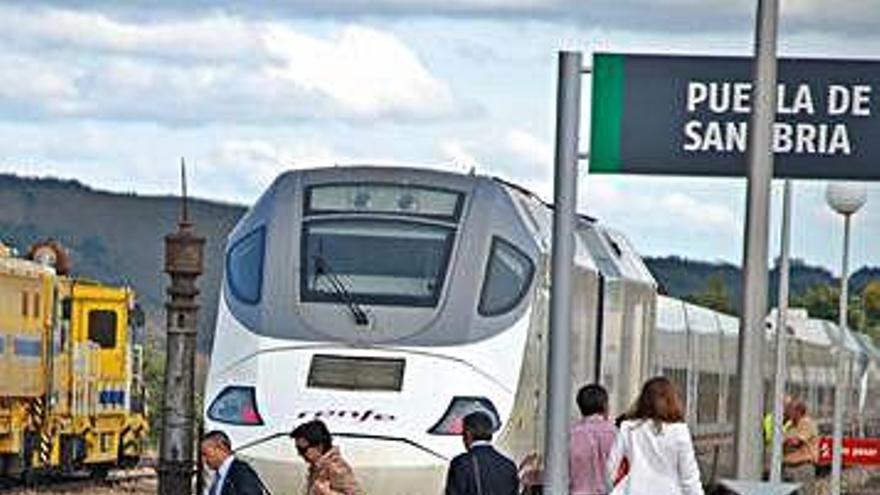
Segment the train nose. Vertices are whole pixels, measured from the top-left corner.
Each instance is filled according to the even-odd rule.
[[[315,419],[323,421],[334,434],[340,432],[407,439],[447,455],[460,449],[456,422],[473,409],[489,412],[498,427],[511,407],[512,394],[495,381],[467,364],[444,357],[375,350],[349,350],[329,352],[306,350],[266,353],[259,357],[256,386],[252,390],[246,387],[236,397],[234,410],[244,412],[233,414],[235,424],[245,424],[239,418],[252,411],[251,416],[259,416],[276,431],[291,430],[303,422]]]
[[[400,439],[362,435],[352,436],[340,434],[334,437],[334,445],[338,447],[342,456],[352,468],[358,481],[366,493],[389,495],[411,495],[429,493],[442,493],[445,477],[447,459],[422,447]],[[257,471],[273,495],[299,495],[306,492],[307,466],[298,455],[291,438],[280,437],[242,449],[235,454],[250,463]]]

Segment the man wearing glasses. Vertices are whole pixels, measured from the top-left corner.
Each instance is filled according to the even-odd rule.
[[[291,436],[294,440],[296,449],[298,453],[308,465],[308,495],[364,495],[358,483],[351,468],[342,457],[338,448],[332,445],[332,438],[325,424],[318,419],[301,424],[292,431]]]

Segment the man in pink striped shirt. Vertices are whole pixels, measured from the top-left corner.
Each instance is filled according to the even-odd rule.
[[[605,495],[611,491],[606,475],[606,461],[618,431],[608,417],[608,395],[605,389],[597,384],[589,384],[579,390],[576,400],[583,417],[571,427],[569,475],[570,476],[570,495]]]

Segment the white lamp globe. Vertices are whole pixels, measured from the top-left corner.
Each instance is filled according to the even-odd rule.
[[[866,201],[866,188],[862,185],[858,183],[830,182],[826,190],[826,200],[829,206],[838,213],[844,215],[849,215],[854,213],[862,207]]]

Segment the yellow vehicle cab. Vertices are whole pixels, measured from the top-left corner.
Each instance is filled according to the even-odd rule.
[[[87,469],[102,475],[111,467],[132,465],[140,459],[148,431],[142,373],[142,317],[131,288],[109,286],[68,276],[64,249],[54,241],[32,249],[30,259],[15,256],[12,250],[0,244],[0,476],[27,475],[41,470],[64,471]]]

